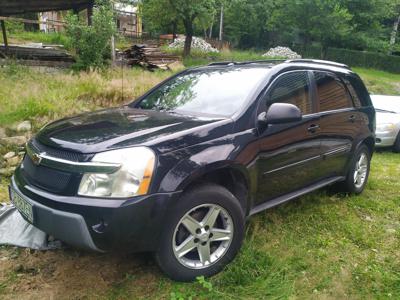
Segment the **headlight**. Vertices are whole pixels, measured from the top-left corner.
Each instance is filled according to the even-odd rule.
[[[155,162],[155,155],[151,149],[144,147],[129,148],[107,151],[95,155],[92,160],[93,162],[112,163],[122,164],[119,170],[111,174],[95,173],[85,173],[80,184],[78,194],[83,196],[98,197],[123,198],[147,194],[150,184]]]
[[[394,123],[384,123],[382,124],[377,124],[376,129],[377,132],[382,132],[391,131],[395,129],[396,127]]]

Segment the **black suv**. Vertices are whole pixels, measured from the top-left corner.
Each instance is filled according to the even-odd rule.
[[[236,256],[243,239],[246,218],[254,214],[325,186],[335,184],[346,192],[361,193],[367,182],[374,144],[375,112],[368,93],[360,78],[344,65],[324,61],[304,60],[278,62],[217,63],[184,71],[166,80],[129,105],[114,109],[103,110],[57,121],[44,127],[27,145],[27,154],[12,178],[10,192],[12,201],[26,219],[40,229],[73,246],[98,251],[121,249],[153,252],[161,269],[175,280],[191,280],[200,275],[210,276],[218,272]]]

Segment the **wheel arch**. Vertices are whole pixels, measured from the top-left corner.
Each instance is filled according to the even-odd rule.
[[[181,180],[174,189],[181,191],[185,191],[194,187],[199,184],[206,183],[213,183],[224,187],[237,198],[245,214],[247,215],[251,206],[251,186],[250,175],[246,167],[228,161],[221,161],[197,168],[187,176],[181,179]]]

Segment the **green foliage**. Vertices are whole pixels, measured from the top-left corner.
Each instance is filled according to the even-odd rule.
[[[88,70],[91,68],[101,68],[108,64],[110,56],[110,41],[112,36],[116,31],[112,8],[110,2],[106,0],[102,0],[97,2],[93,12],[92,25],[89,26],[75,14],[70,14],[66,17],[67,21],[66,33],[70,40],[71,46],[76,51],[77,61],[74,67],[79,70]]]
[[[390,34],[394,20],[400,13],[399,0],[353,0],[349,1],[337,0],[232,0],[227,3],[225,15],[225,37],[235,45],[241,48],[264,48],[280,45],[286,45],[290,46],[294,43],[299,43],[304,46],[314,42],[320,43],[324,49],[330,46],[372,51],[387,52]],[[213,22],[218,24],[218,15]]]
[[[327,48],[325,55],[325,59],[336,61],[342,63],[350,65],[348,66],[376,69],[394,73],[400,73],[400,56],[387,55],[382,53],[375,52],[361,51],[352,50],[335,48]],[[321,48],[316,46],[310,46],[305,49],[297,49],[304,57],[309,58],[321,58]]]
[[[9,34],[20,32],[22,32],[24,30],[24,26],[23,23],[15,21],[5,21],[5,24],[8,35]],[[1,36],[2,38],[2,35]]]

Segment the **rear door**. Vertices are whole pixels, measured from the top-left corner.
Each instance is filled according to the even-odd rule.
[[[266,111],[272,103],[288,103],[296,105],[302,111],[303,119],[299,122],[279,124],[270,124],[265,130],[260,133],[259,140],[258,179],[258,204],[265,201],[291,192],[315,182],[320,176],[320,166],[321,160],[320,151],[319,128],[319,116],[315,114],[316,107],[313,102],[311,83],[311,73],[307,71],[292,71],[281,75],[276,79],[267,92],[265,98],[261,104],[260,111]]]
[[[315,71],[314,74],[318,109],[320,117],[320,132],[322,163],[322,169],[324,177],[340,176],[344,174],[346,164],[350,157],[354,140],[360,132],[362,122],[362,118],[354,107],[353,101],[344,83],[336,74],[323,71]]]

